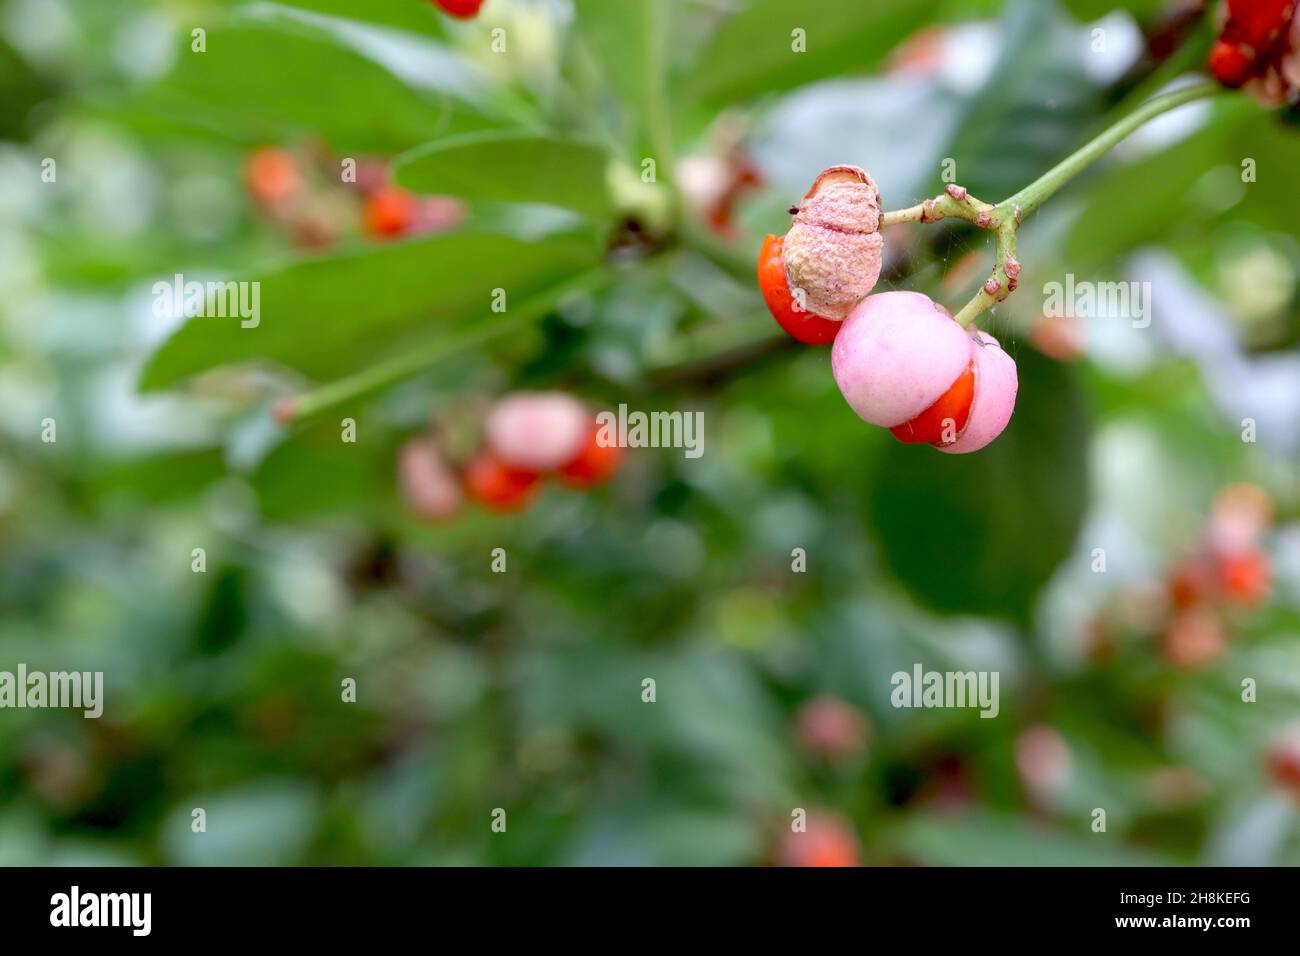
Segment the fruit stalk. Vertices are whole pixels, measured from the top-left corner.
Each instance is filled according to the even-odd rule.
[[[954,317],[962,326],[968,326],[992,306],[1006,299],[1016,286],[1021,265],[1016,258],[1016,231],[1024,219],[1073,178],[1142,125],[1157,116],[1192,101],[1214,95],[1220,88],[1210,82],[1186,87],[1152,98],[1116,122],[1043,175],[1007,199],[993,205],[973,197],[963,187],[951,184],[938,196],[904,209],[885,212],[880,219],[883,226],[907,222],[931,223],[947,218],[958,218],[994,232],[997,242],[997,254],[993,272],[977,293]]]

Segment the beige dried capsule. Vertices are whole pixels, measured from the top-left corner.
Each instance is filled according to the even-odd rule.
[[[784,241],[783,257],[790,288],[797,298],[802,289],[805,310],[830,319],[842,319],[872,290],[880,275],[884,242],[879,230],[881,208],[878,188],[867,172],[855,166],[839,165],[827,168],[816,179],[800,204],[792,210],[794,221]]]

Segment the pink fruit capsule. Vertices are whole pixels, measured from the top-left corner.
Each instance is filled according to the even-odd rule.
[[[398,461],[398,474],[403,500],[407,508],[416,516],[424,520],[439,521],[454,517],[463,506],[463,495],[457,475],[442,458],[432,441],[421,438],[408,441],[400,449]]]
[[[1003,351],[997,340],[986,332],[976,331],[974,335],[975,383],[973,398],[966,424],[954,443],[938,446],[945,453],[958,454],[976,451],[993,441],[1006,427],[1013,413],[1018,386],[1017,368],[1013,359]]]
[[[939,306],[922,293],[890,292],[870,296],[858,305],[845,320],[832,350],[832,368],[837,384],[848,403],[863,420],[889,428],[903,441],[929,441],[947,453],[964,453],[982,448],[999,435],[1010,419],[1018,385],[1015,364],[990,334],[963,329]],[[942,410],[951,432],[940,430],[940,440],[933,440],[935,409]]]
[[[868,296],[845,319],[832,349],[832,370],[837,384],[849,405],[864,421],[887,428],[897,427],[921,414],[947,392],[971,361],[973,345],[969,334],[927,296],[914,292],[892,291]]]

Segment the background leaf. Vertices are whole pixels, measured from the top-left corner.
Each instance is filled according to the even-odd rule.
[[[999,22],[1001,53],[981,91],[962,107],[959,126],[946,154],[956,160],[956,180],[991,203],[1007,197],[1042,174],[1091,135],[1102,94],[1083,69],[1089,35],[1061,13],[1055,3],[1038,0],[1019,0],[1006,6]]]
[[[140,100],[164,115],[221,125],[229,134],[248,141],[278,141],[311,133],[325,138],[334,150],[391,153],[440,136],[493,125],[480,106],[450,91],[426,94],[413,89],[375,61],[341,46],[317,31],[281,23],[250,23],[214,27],[207,32],[206,53],[191,52],[187,35],[174,72],[161,85],[140,95]]]
[[[975,455],[945,455],[928,448],[889,442],[881,452],[867,486],[868,511],[886,563],[914,595],[940,610],[1001,615],[1023,620],[1037,593],[1072,547],[1081,522],[1087,495],[1087,427],[1082,394],[1072,370],[1029,350],[1014,351],[1020,384],[1013,421],[999,438]]]
[[[439,336],[455,336],[478,322],[490,321],[493,289],[506,290],[507,306],[595,264],[596,248],[588,236],[560,235],[532,243],[496,234],[448,234],[374,248],[343,256],[302,261],[259,280],[261,320],[257,327],[242,328],[239,319],[204,317],[191,319],[153,355],[140,382],[143,389],[159,388],[214,366],[254,359],[272,360],[311,376],[331,377],[356,368],[369,359],[399,350],[402,340],[428,342]]]
[[[567,208],[598,219],[610,214],[610,200],[606,185],[607,154],[599,147],[549,136],[524,133],[492,132],[439,141],[407,152],[396,160],[395,173],[397,184],[417,192],[448,194],[467,200],[489,200],[548,204]]]
[[[724,19],[698,56],[696,64],[682,83],[684,96],[713,102],[747,98],[762,93],[787,89],[835,74],[860,72],[872,69],[898,42],[925,23],[935,10],[933,0],[893,0],[887,3],[855,3],[842,0],[804,0],[796,5],[778,0],[755,0]],[[806,32],[807,53],[792,51],[792,32],[797,28]]]

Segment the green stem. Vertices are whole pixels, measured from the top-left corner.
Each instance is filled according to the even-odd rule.
[[[537,320],[557,305],[561,300],[574,293],[593,289],[607,278],[608,270],[601,265],[529,298],[506,313],[481,322],[475,329],[460,336],[431,343],[291,398],[284,399],[275,406],[275,417],[284,424],[297,421],[374,392],[446,359],[488,342]]]
[[[881,214],[882,226],[908,222],[932,223],[945,218],[959,218],[994,232],[997,238],[997,254],[993,272],[978,292],[953,318],[967,327],[992,306],[1006,299],[1017,286],[1020,264],[1016,258],[1016,231],[1024,219],[1072,179],[1142,125],[1157,116],[1192,101],[1213,95],[1220,90],[1215,83],[1203,83],[1183,88],[1151,99],[1120,119],[1036,180],[1012,196],[994,205],[976,199],[959,186],[949,184],[943,194],[910,207]]]

